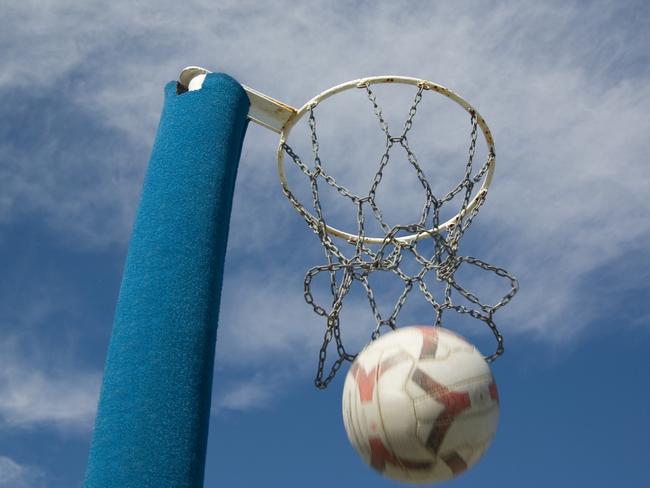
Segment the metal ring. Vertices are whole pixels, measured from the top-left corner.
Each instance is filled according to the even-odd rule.
[[[303,105],[286,123],[282,129],[280,140],[277,151],[278,174],[283,187],[290,189],[286,176],[283,146],[286,142],[291,130],[302,117],[312,108],[328,98],[341,92],[355,88],[363,88],[371,84],[397,83],[413,85],[434,91],[445,96],[455,102],[471,115],[475,116],[487,145],[489,157],[488,168],[482,185],[479,191],[469,203],[464,214],[470,213],[481,203],[492,181],[496,163],[494,141],[488,125],[476,109],[460,96],[451,90],[441,85],[425,80],[410,77],[396,76],[377,76],[353,80],[333,87],[314,97]],[[415,242],[436,233],[442,232],[447,230],[464,216],[459,213],[436,228],[432,228],[427,231],[397,238],[394,240],[405,243]],[[328,234],[342,238],[351,243],[357,243],[360,237],[327,225],[325,229]],[[385,243],[385,238],[369,237],[362,237],[362,242],[366,244],[381,244]],[[305,210],[306,216],[314,222],[320,222],[317,218]]]

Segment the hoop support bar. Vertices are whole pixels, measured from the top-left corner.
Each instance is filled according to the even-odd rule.
[[[250,101],[250,106],[248,116],[250,120],[260,125],[277,133],[281,132],[286,123],[298,110],[291,106],[266,95],[245,85],[242,85]],[[184,69],[179,76],[179,83],[190,91],[201,89],[205,77],[210,71],[204,68],[195,66],[191,66]]]

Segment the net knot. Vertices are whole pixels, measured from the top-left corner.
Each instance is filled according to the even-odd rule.
[[[449,256],[446,260],[436,267],[436,276],[439,281],[449,282],[452,280],[455,273],[462,262],[460,258],[456,256]]]

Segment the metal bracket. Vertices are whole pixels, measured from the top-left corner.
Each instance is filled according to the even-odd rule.
[[[289,105],[272,98],[245,85],[242,85],[248,96],[250,101],[250,106],[248,118],[252,121],[277,133],[281,133],[283,128],[290,117],[297,113],[297,109]],[[184,69],[179,76],[179,83],[189,91],[200,90],[206,75],[211,72],[204,68],[196,66],[191,66]]]

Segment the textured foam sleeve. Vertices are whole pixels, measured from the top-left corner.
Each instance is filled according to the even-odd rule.
[[[249,101],[241,85],[225,74],[212,74],[207,77],[201,90],[176,95],[176,83],[166,85],[164,107],[142,192],[141,200],[130,244],[117,306],[84,486],[90,488],[103,487],[202,487],[210,410],[213,364],[220,296],[231,206],[238,162],[246,129]]]

